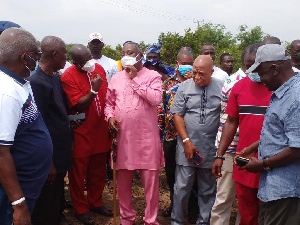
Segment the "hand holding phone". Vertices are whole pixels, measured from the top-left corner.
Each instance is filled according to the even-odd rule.
[[[249,159],[241,157],[236,157],[236,162],[238,166],[242,166],[241,167],[246,165],[247,163],[248,165]]]
[[[193,158],[192,159],[193,163],[194,163],[198,166],[202,163],[204,159],[203,156],[202,157],[198,151],[194,151],[196,152],[193,152]]]
[[[69,115],[68,117],[69,121],[78,120],[84,121],[86,118],[85,113],[79,113],[81,114]]]

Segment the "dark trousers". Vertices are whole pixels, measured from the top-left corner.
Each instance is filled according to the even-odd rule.
[[[299,225],[300,223],[300,198],[292,197],[294,198],[286,198],[268,202],[262,202],[262,200],[260,206],[259,219],[259,225]]]
[[[51,185],[46,183],[43,187],[40,195],[36,202],[32,215],[32,224],[35,225],[58,225],[61,218],[61,214],[63,210],[62,201],[61,201],[64,194],[64,178],[66,174],[67,173],[58,173],[55,180]]]
[[[173,199],[174,189],[175,179],[176,161],[175,162],[176,150],[177,140],[173,140],[171,141],[165,141],[164,140],[163,145],[165,160],[165,169],[167,181],[167,184],[170,190],[170,195],[171,205],[173,205]]]
[[[173,199],[174,189],[175,179],[176,161],[175,156],[176,158],[176,150],[177,140],[174,140],[170,141],[165,141],[164,140],[163,145],[165,160],[165,169],[167,181],[167,184],[170,190],[170,195],[171,205],[173,205]],[[190,195],[188,207],[188,211],[191,213],[197,214],[199,211],[197,196],[198,196],[198,189],[197,180],[196,178]]]

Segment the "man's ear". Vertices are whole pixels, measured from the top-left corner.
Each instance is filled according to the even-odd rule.
[[[20,61],[27,66],[28,64],[26,58],[25,60],[26,54],[25,53],[20,56]]]
[[[55,49],[52,54],[52,55],[55,60],[57,52]]]
[[[273,74],[276,75],[278,74],[279,70],[279,66],[276,64],[272,64],[271,67],[273,71]]]

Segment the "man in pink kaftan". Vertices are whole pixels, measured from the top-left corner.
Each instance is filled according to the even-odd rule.
[[[134,170],[139,169],[141,179],[145,189],[146,207],[144,220],[146,224],[158,224],[156,219],[159,206],[159,168],[164,165],[164,159],[158,131],[157,106],[161,101],[162,97],[162,90],[161,75],[144,67],[141,60],[143,56],[140,49],[139,45],[133,42],[127,42],[123,47],[121,60],[124,70],[113,76],[109,84],[106,99],[105,116],[109,123],[109,128],[117,131],[117,140],[118,144],[116,169],[117,167],[117,183],[120,211],[121,221],[121,225],[134,224],[136,213],[132,207],[132,182],[134,175]]]

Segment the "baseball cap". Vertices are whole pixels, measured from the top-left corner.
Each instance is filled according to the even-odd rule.
[[[0,33],[1,33],[5,30],[9,28],[14,27],[20,28],[20,25],[17,24],[13,22],[9,21],[0,21]]]
[[[291,59],[290,56],[286,50],[282,45],[274,44],[267,44],[259,47],[256,53],[255,63],[246,71],[246,73],[250,73],[254,71],[261,63],[265,62],[276,61],[287,60]]]
[[[101,34],[99,33],[93,32],[95,33],[91,33],[89,36],[89,38],[88,42],[92,42],[91,41],[96,39],[102,42],[103,42],[103,38]]]

